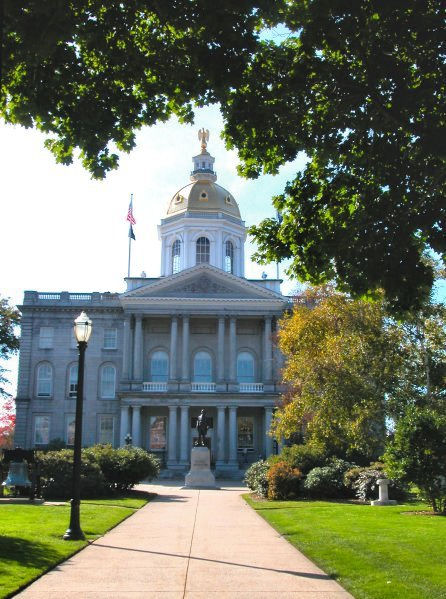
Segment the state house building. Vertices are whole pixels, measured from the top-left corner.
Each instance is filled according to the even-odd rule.
[[[73,334],[73,320],[84,309],[93,321],[93,331],[86,354],[84,400],[83,446],[109,442],[115,446],[124,445],[126,436],[131,435],[132,443],[159,454],[167,471],[184,471],[189,467],[190,449],[196,436],[195,423],[201,409],[205,408],[208,416],[211,459],[217,475],[236,475],[240,466],[273,453],[273,440],[267,433],[279,394],[280,357],[272,342],[276,323],[289,304],[280,291],[280,281],[273,279],[248,280],[244,276],[244,248],[246,229],[236,201],[230,192],[217,184],[213,158],[207,150],[206,139],[202,136],[201,153],[194,157],[190,183],[174,194],[158,229],[161,242],[161,276],[157,278],[129,277],[125,293],[86,293],[26,291],[24,295],[17,399],[16,446],[41,448],[56,438],[73,445],[75,404],[77,384],[77,349]]]

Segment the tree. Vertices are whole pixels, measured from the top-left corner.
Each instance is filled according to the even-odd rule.
[[[446,417],[428,408],[411,407],[397,424],[393,441],[389,444],[384,455],[386,466],[386,472],[389,476],[417,486],[424,498],[428,500],[434,511],[446,514]]]
[[[387,325],[400,333],[399,352],[401,357],[400,368],[395,386],[387,398],[387,405],[388,415],[397,422],[406,412],[409,407],[427,408],[432,409],[446,416],[446,305],[431,300],[424,305],[422,309],[409,315],[402,321],[389,321]]]
[[[0,297],[0,360],[7,360],[11,354],[17,351],[19,347],[19,339],[15,332],[15,327],[20,323],[20,314],[16,308],[9,305],[8,300]],[[4,375],[5,369],[0,365],[0,397],[8,397],[11,395],[5,390],[4,386],[7,381]]]
[[[444,5],[434,0],[366,0],[362,2],[311,0],[290,2],[282,18],[291,33],[280,45],[263,41],[245,70],[239,88],[232,91],[222,110],[227,121],[225,135],[230,145],[237,147],[243,162],[240,173],[254,177],[262,172],[275,173],[280,166],[305,151],[309,159],[306,166],[274,201],[280,219],[267,219],[250,230],[259,246],[256,258],[262,261],[292,260],[287,273],[314,284],[334,280],[338,287],[360,296],[383,289],[393,308],[401,311],[422,306],[433,283],[433,269],[422,257],[430,248],[444,256],[446,249],[444,196],[446,191],[444,135],[446,127]]]
[[[15,424],[15,418],[16,420],[14,403],[10,398],[6,402],[0,403],[0,449],[7,448],[12,448],[13,444],[13,439]]]
[[[394,386],[400,362],[398,350],[398,332],[384,327],[385,315],[382,303],[362,300],[354,300],[329,288],[308,291],[298,298],[292,313],[281,321],[279,331],[279,346],[285,357],[283,378],[290,388],[281,407],[277,410],[273,423],[274,435],[289,437],[304,424],[306,441],[316,443],[334,454],[352,456],[358,454],[370,458],[377,457],[384,448],[385,434],[386,396]]]
[[[259,246],[258,261],[292,260],[287,273],[314,284],[335,279],[337,285],[359,296],[383,290],[396,310],[419,308],[433,284],[433,270],[421,257],[431,249],[443,255],[446,251],[445,222],[445,72],[444,6],[436,0],[365,0],[359,3],[343,0],[252,0],[217,3],[206,0],[179,0],[168,2],[82,0],[68,2],[27,0],[21,3],[5,1],[3,69],[0,114],[6,121],[37,127],[51,136],[47,143],[59,162],[69,163],[77,146],[85,166],[97,178],[118,165],[111,143],[124,152],[134,147],[134,131],[175,114],[183,121],[193,120],[192,106],[220,102],[225,122],[224,136],[229,147],[238,148],[242,164],[239,172],[248,177],[277,172],[280,166],[305,151],[310,161],[274,202],[282,218],[266,220],[250,229]],[[280,24],[287,28],[281,43],[259,37],[260,30]]]
[[[129,151],[135,145],[135,131],[143,126],[166,120],[174,113],[182,121],[192,121],[192,103],[207,104],[218,101],[231,86],[237,82],[256,45],[258,24],[269,9],[267,0],[228,1],[216,3],[210,0],[165,2],[140,0],[120,3],[116,0],[24,1],[5,0],[3,44],[3,78],[1,92],[0,114],[7,122],[18,123],[27,127],[34,126],[50,136],[46,144],[60,163],[71,164],[75,148],[79,148],[84,166],[96,177],[100,178],[118,165],[118,156],[111,151],[110,141],[121,151]]]

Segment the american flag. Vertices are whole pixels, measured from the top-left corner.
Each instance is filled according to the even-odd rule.
[[[131,199],[129,205],[127,216],[126,220],[129,221],[130,225],[135,225],[136,223],[136,221],[133,215],[133,195],[132,193]]]

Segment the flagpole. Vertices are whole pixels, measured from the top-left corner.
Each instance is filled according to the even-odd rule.
[[[128,274],[127,276],[129,279],[130,275],[130,270],[131,252],[131,245],[132,237],[131,239],[130,229],[131,225],[129,225],[129,240],[128,259]]]

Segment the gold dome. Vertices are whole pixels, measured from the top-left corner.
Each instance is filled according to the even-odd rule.
[[[187,185],[178,191],[170,200],[167,212],[167,216],[171,216],[186,212],[192,212],[201,213],[205,212],[212,213],[222,213],[230,215],[239,219],[241,218],[238,206],[234,198],[230,192],[214,182],[209,180],[198,180]]]

